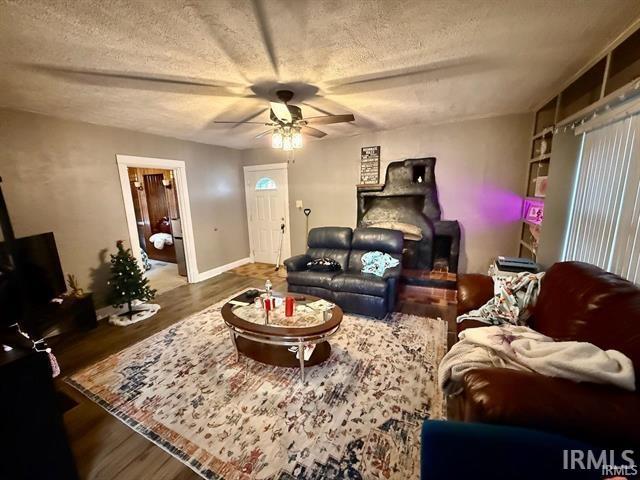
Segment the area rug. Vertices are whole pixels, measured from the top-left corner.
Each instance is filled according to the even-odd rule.
[[[444,399],[437,386],[437,366],[446,349],[446,329],[444,321],[395,313],[383,321],[345,314],[340,331],[330,339],[333,351],[326,363],[306,369],[306,383],[301,382],[298,369],[268,366],[243,357],[237,362],[220,310],[224,302],[220,302],[68,378],[69,383],[132,428],[179,459],[205,478],[216,479],[419,479],[420,431],[424,418],[444,418]]]

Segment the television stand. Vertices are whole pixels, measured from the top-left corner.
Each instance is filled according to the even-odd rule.
[[[37,326],[40,336],[44,338],[54,336],[69,331],[88,330],[97,327],[97,318],[93,300],[93,295],[89,293],[79,297],[73,296],[64,296],[62,303],[51,302],[40,311],[40,320]]]

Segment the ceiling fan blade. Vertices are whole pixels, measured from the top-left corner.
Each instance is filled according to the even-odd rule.
[[[353,110],[334,100],[322,95],[317,95],[313,98],[312,103],[308,102],[304,104],[315,110],[326,115],[333,115],[335,111],[340,111]],[[379,125],[360,111],[355,111],[353,115],[357,116],[358,122],[357,126],[369,129],[378,129]],[[357,124],[350,123],[354,128]]]
[[[258,139],[263,137],[267,135],[268,134],[272,133],[274,131],[271,129],[269,129],[255,136],[255,139]]]
[[[315,128],[306,126],[302,126],[301,128],[301,132],[307,135],[317,138],[322,138],[327,135],[326,133],[322,131]]]
[[[246,117],[239,121],[237,125],[231,128],[235,128],[242,123],[248,122],[259,116],[268,110],[268,108],[263,108],[257,112]]]
[[[307,106],[325,115],[334,115],[331,112],[322,108],[309,103],[310,102],[302,102],[302,106],[303,105]]]
[[[355,121],[355,118],[353,114],[344,114],[340,115],[333,115],[313,117],[303,119],[309,124],[317,124],[315,125],[349,122]]]
[[[271,108],[274,114],[281,122],[288,123],[292,123],[292,117],[290,112],[286,104],[282,103],[274,102],[270,102]]]
[[[236,125],[243,124],[254,124],[265,125],[269,125],[269,122],[265,122],[247,121],[215,121],[212,123],[219,124],[232,124]]]
[[[277,77],[279,77],[279,73],[278,62],[276,57],[272,33],[267,21],[268,16],[264,9],[263,2],[260,0],[252,0],[252,4],[255,16],[265,48],[271,64]]]
[[[153,76],[148,74],[135,72],[117,72],[101,70],[88,70],[60,67],[52,65],[30,64],[24,64],[22,66],[73,82],[98,86],[188,94],[229,97],[240,97],[244,96],[233,92],[228,88],[245,88],[242,85],[228,82],[222,82],[167,76]]]
[[[424,65],[397,69],[335,80],[326,81],[331,93],[338,95],[362,93],[424,83],[429,81],[482,72],[495,67],[491,61],[479,57],[471,56],[443,60]]]

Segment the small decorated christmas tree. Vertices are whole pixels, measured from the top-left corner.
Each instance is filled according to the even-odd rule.
[[[122,240],[116,242],[118,252],[111,255],[111,277],[108,283],[110,287],[109,301],[112,306],[119,308],[126,304],[129,309],[123,314],[131,318],[134,313],[132,309],[132,301],[137,300],[145,302],[154,298],[156,291],[148,286],[148,279],[145,278],[136,260],[129,249],[125,249]]]

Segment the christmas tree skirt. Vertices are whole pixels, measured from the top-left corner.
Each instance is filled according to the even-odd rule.
[[[109,317],[109,323],[118,326],[127,326],[149,318],[157,313],[161,307],[157,304],[141,304],[134,307],[130,316],[126,313],[114,314]]]

